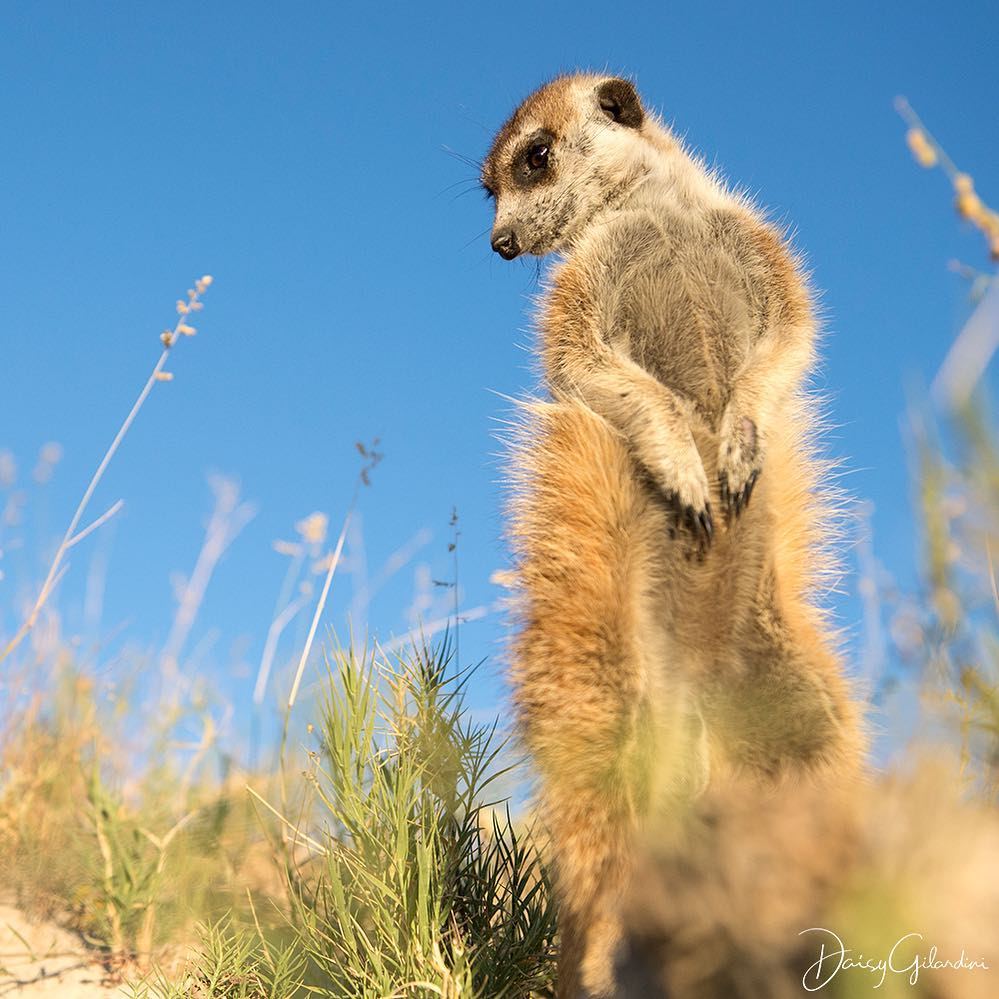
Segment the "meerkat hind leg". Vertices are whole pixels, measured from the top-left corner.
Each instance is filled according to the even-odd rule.
[[[714,743],[722,747],[723,755],[740,767],[776,777],[783,774],[826,773],[849,777],[859,764],[862,746],[856,710],[835,652],[819,625],[810,619],[807,611],[781,609],[770,589],[748,622],[739,642],[736,669],[718,669],[703,699]]]
[[[613,995],[613,964],[619,941],[617,912],[628,874],[635,834],[647,806],[653,733],[664,713],[660,702],[671,696],[651,673],[662,674],[655,641],[650,641],[652,577],[665,540],[668,511],[637,475],[634,460],[610,426],[580,403],[535,406],[528,436],[514,457],[521,479],[513,510],[513,541],[517,556],[520,628],[512,647],[512,677],[521,730],[540,773],[540,802],[552,841],[561,918],[560,997]]]

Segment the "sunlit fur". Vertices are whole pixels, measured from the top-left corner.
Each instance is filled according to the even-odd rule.
[[[814,451],[815,407],[803,386],[814,359],[815,323],[806,281],[783,238],[744,197],[731,193],[646,110],[638,128],[611,121],[597,100],[606,77],[584,75],[557,79],[530,97],[501,131],[484,165],[483,180],[496,198],[496,227],[516,227],[521,247],[535,253],[560,251],[538,314],[541,360],[551,401],[528,404],[512,451],[510,535],[516,558],[516,631],[511,650],[511,673],[521,728],[538,768],[540,803],[551,833],[561,905],[560,996],[615,996],[623,949],[621,912],[644,837],[674,826],[709,788],[746,776],[757,788],[805,785],[836,792],[859,774],[863,747],[859,713],[843,674],[832,627],[816,602],[832,568],[829,552],[832,507]],[[519,187],[511,176],[513,156],[540,129],[553,136],[550,175],[541,183]]]

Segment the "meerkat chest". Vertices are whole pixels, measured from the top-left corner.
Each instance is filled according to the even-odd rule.
[[[673,390],[687,396],[708,419],[719,416],[727,400],[732,380],[744,361],[757,334],[758,322],[741,272],[723,251],[707,242],[693,239],[659,247],[636,263],[617,288],[611,304],[608,326],[612,345]]]

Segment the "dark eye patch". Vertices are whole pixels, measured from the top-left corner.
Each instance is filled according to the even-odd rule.
[[[533,186],[543,182],[551,177],[551,157],[556,137],[546,130],[540,130],[524,141],[512,158],[512,175],[514,183],[520,187]]]

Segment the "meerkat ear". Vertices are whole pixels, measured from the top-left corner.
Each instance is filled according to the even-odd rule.
[[[597,97],[600,109],[611,121],[631,128],[640,128],[644,120],[644,113],[639,96],[633,84],[625,79],[614,78],[601,83],[597,90]]]

